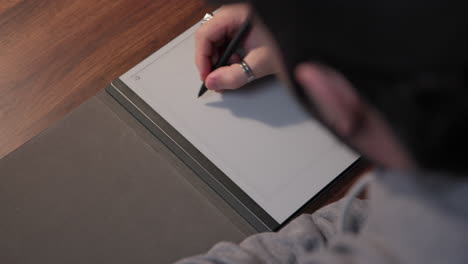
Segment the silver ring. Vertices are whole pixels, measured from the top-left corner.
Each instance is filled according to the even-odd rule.
[[[213,18],[213,15],[209,13],[206,13],[204,17],[201,22],[202,25],[207,22]]]
[[[252,70],[248,64],[243,60],[240,63],[240,65],[242,69],[246,75],[247,77],[247,81],[250,82],[254,80],[255,80],[255,76]]]

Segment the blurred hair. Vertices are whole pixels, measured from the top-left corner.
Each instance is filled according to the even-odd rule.
[[[388,122],[420,167],[428,169],[455,172],[465,174],[468,170],[465,154],[468,150],[468,103],[467,69],[468,55],[468,9],[464,1],[442,0],[363,0],[347,1],[331,0],[323,1],[305,0],[291,1],[269,0],[252,0],[251,2],[262,19],[270,29],[277,41],[298,98],[305,107],[313,111],[313,106],[305,95],[304,90],[294,81],[293,72],[298,64],[307,61],[317,62],[328,66],[342,73],[353,85],[356,91],[366,101],[377,109]]]

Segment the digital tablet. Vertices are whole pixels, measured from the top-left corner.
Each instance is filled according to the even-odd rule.
[[[196,98],[201,82],[194,61],[194,35],[198,23],[110,84],[107,91],[116,99],[211,187],[258,231],[275,230],[292,217],[295,213],[335,180],[360,158],[345,146],[340,143],[322,126],[302,110],[287,89],[273,77],[261,79],[237,90],[218,93],[208,91],[203,97]]]

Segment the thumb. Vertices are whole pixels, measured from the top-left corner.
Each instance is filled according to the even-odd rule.
[[[223,90],[230,89],[230,90],[239,88],[248,83],[248,77],[238,62],[229,66],[221,67],[209,74],[205,80],[205,83],[208,89],[213,90]],[[272,58],[274,54],[270,48],[262,47],[250,51],[244,59],[245,62],[251,69],[256,78],[260,78],[270,74],[275,73],[275,64]]]
[[[229,90],[236,89],[241,87],[247,83],[247,77],[239,64],[236,63],[231,65],[219,68],[208,75],[205,82],[207,88],[211,90]]]

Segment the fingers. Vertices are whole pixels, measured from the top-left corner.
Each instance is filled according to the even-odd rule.
[[[261,78],[268,75],[273,74],[277,71],[276,67],[275,60],[273,59],[275,55],[273,50],[267,46],[262,46],[257,48],[256,48],[249,52],[244,59],[244,60],[248,65],[251,69],[253,73],[256,78]],[[244,72],[245,77],[247,77]]]
[[[228,65],[234,64],[236,63],[240,63],[242,60],[241,56],[236,53],[231,56],[231,57],[228,61]]]
[[[239,64],[236,63],[229,66],[219,68],[207,76],[206,81],[205,79],[205,84],[208,89],[217,91],[231,89],[236,89],[246,84],[247,82],[247,78],[245,74],[242,70]]]
[[[203,81],[211,71],[212,61],[214,55],[219,56],[216,52],[220,46],[236,32],[247,16],[248,10],[245,5],[232,5],[227,8],[223,8],[210,20],[198,28],[198,29],[195,35],[195,62],[199,72],[201,81]]]
[[[231,61],[236,61],[236,63],[218,69],[207,75],[205,82],[208,89],[217,91],[222,90],[230,90],[239,88],[248,83],[248,77],[241,67],[238,63],[241,59],[237,56],[232,56]],[[261,47],[253,50],[243,59],[250,67],[256,78],[260,78],[274,73],[274,69],[271,65],[270,60],[271,55],[268,48]]]

